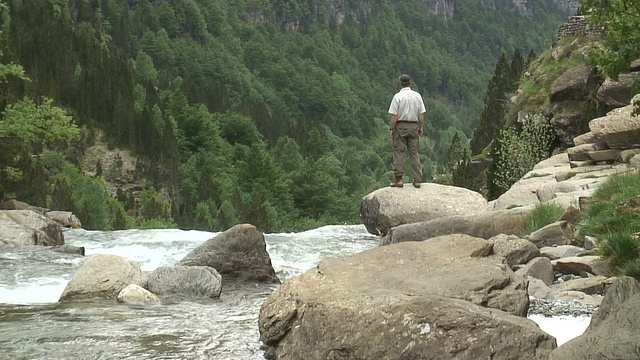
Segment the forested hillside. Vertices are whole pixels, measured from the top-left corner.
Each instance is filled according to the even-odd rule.
[[[421,146],[425,178],[446,169],[448,149],[455,136],[465,145],[478,123],[488,83],[497,60],[504,54],[537,52],[547,46],[567,14],[551,0],[526,2],[526,12],[509,0],[405,1],[255,0],[244,1],[196,0],[164,1],[160,0],[3,0],[0,75],[0,196],[15,197],[35,205],[72,210],[80,216],[87,228],[119,228],[158,225],[220,230],[239,222],[251,222],[266,232],[299,229],[330,223],[357,223],[360,197],[390,181],[391,144],[386,131],[387,107],[401,73],[413,75],[416,90],[423,93],[427,109],[427,128]],[[127,191],[112,199],[104,190],[99,160],[93,169],[80,169],[77,165],[85,149],[99,140],[134,151],[139,158],[135,180],[145,187],[135,202]],[[47,141],[33,134],[45,134],[52,118],[61,128]],[[96,172],[94,179],[84,176],[82,170]],[[97,140],[98,130],[107,135]]]

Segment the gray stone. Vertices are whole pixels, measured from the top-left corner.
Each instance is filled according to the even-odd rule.
[[[585,272],[597,275],[608,276],[612,276],[613,274],[610,264],[602,260],[600,256],[583,256],[579,257],[567,257],[552,261],[555,270],[563,274],[570,274],[579,275],[583,272]]]
[[[223,277],[223,281],[238,282],[280,283],[280,282],[272,266],[271,260],[266,249],[266,244],[263,233],[257,230],[254,225],[244,224],[239,224],[198,246],[183,258],[177,265],[190,266],[208,266],[218,271]]]
[[[539,248],[547,246],[562,245],[570,245],[574,235],[575,228],[566,221],[557,221],[542,228],[526,236],[525,239],[530,241]]]
[[[521,239],[514,235],[510,235],[500,234],[488,240],[493,241],[493,250],[495,254],[502,256],[505,258],[508,265],[513,268],[514,265],[525,264],[530,260],[539,256],[540,256],[540,251],[534,244],[526,240]]]
[[[41,214],[31,210],[0,210],[0,244],[17,245],[34,245],[55,246],[64,244],[64,237],[59,224]]]
[[[381,239],[381,245],[385,245],[409,241],[423,241],[440,235],[457,234],[464,234],[485,239],[488,239],[500,234],[518,234],[522,232],[526,220],[530,213],[532,208],[517,208],[513,209],[500,211],[490,211],[475,215],[459,216],[452,216],[443,218],[439,218],[428,221],[400,225],[391,229],[387,235]]]
[[[147,289],[153,293],[160,296],[173,295],[180,298],[202,297],[215,298],[219,297],[222,289],[222,276],[213,268],[206,266],[181,266],[165,266],[157,268],[147,279]]]
[[[551,285],[550,288],[554,291],[560,292],[561,291],[578,291],[586,294],[593,295],[595,294],[600,295],[604,295],[605,285],[606,281],[610,278],[602,276],[594,276],[592,277],[575,279],[568,281]]]
[[[117,301],[122,303],[134,305],[159,305],[163,302],[155,295],[142,287],[136,284],[130,284],[119,292],[117,296]]]
[[[525,273],[528,277],[532,277],[543,281],[545,285],[549,286],[554,283],[554,276],[553,267],[550,260],[544,257],[536,257],[527,263],[527,265],[525,269]]]
[[[576,248],[576,246],[570,245],[563,245],[559,246],[547,246],[540,248],[541,256],[547,257],[551,260],[556,260],[561,258],[566,254],[568,250],[572,248]]]
[[[598,162],[604,161],[608,162],[612,162],[618,160],[620,155],[621,149],[605,149],[607,150],[602,150],[588,151],[586,154],[591,161]]]
[[[65,211],[49,211],[45,213],[47,217],[55,221],[65,227],[69,228],[73,228],[77,229],[82,227],[81,221],[71,212]]]

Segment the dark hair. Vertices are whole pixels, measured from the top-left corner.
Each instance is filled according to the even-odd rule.
[[[404,74],[399,77],[400,84],[404,87],[406,87],[411,85],[411,78],[409,75],[405,74]]]

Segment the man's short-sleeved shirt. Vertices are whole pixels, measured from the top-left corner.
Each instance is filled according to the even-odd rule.
[[[418,122],[418,115],[427,112],[421,95],[409,87],[404,87],[394,95],[388,111],[389,114],[398,115],[398,121],[411,121]]]

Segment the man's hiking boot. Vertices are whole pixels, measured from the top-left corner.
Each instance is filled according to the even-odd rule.
[[[420,188],[421,186],[421,182],[413,181],[412,183],[415,188]]]
[[[402,188],[403,186],[403,180],[401,179],[396,179],[392,182],[391,182],[389,186],[392,187],[397,187]]]

